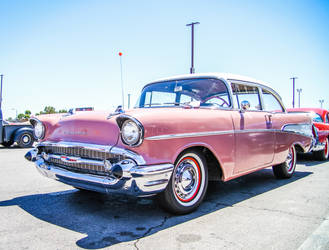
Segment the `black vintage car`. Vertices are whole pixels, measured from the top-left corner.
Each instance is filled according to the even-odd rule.
[[[2,112],[0,108],[0,144],[1,144],[5,147],[9,147],[16,142],[17,142],[18,146],[22,148],[27,148],[32,146],[35,140],[32,127],[31,125],[22,123],[14,124],[10,124],[7,122],[3,120]]]

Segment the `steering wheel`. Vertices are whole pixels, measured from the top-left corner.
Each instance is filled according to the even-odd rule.
[[[215,103],[211,103],[211,104],[215,104],[221,107],[224,107],[225,104],[228,108],[230,106],[228,102],[226,100],[219,96],[212,96],[207,98],[206,98],[203,103],[205,103],[210,100],[212,99],[216,99],[214,98],[221,100],[222,102],[222,104]]]

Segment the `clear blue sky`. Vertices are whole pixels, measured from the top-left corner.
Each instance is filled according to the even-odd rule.
[[[140,1],[80,0],[32,1],[0,0],[0,73],[4,74],[3,112],[5,117],[14,117],[16,108],[19,113],[29,109],[34,113],[49,105],[59,109],[75,107],[92,106],[98,109],[111,109],[121,103],[120,68],[119,51],[123,52],[123,77],[126,94],[131,93],[133,101],[137,98],[143,85],[155,79],[189,72],[190,64],[190,29],[184,25],[192,21],[200,21],[195,31],[195,64],[196,72],[227,72],[248,76],[268,82],[282,96],[287,108],[292,106],[292,83],[289,77],[298,76],[296,87],[303,89],[301,97],[302,106],[320,106],[319,99],[325,99],[324,107],[329,108],[328,74],[329,70],[329,1],[218,1]]]

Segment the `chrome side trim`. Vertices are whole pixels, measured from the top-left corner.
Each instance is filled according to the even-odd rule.
[[[157,136],[153,136],[145,138],[145,140],[155,140],[174,139],[181,138],[196,137],[211,136],[216,135],[233,134],[234,132],[234,130],[228,130],[226,131],[217,131],[201,132],[187,133],[175,134],[161,135]]]
[[[256,133],[271,132],[281,132],[280,130],[274,129],[248,129],[244,130],[237,130],[234,132],[238,134],[241,133]]]
[[[200,137],[217,135],[221,135],[232,134],[237,133],[235,134],[244,133],[253,133],[272,132],[281,132],[281,130],[273,129],[248,129],[244,130],[228,130],[218,131],[198,132],[190,133],[172,134],[156,136],[148,137],[144,139],[147,140],[154,140],[173,139],[181,138],[196,137]]]
[[[171,139],[186,138],[201,137],[219,135],[235,134],[250,133],[261,133],[265,132],[278,133],[292,133],[302,135],[308,137],[313,137],[311,136],[300,132],[289,130],[269,129],[247,129],[243,130],[229,130],[217,131],[199,132],[189,133],[171,134],[155,136],[153,136],[145,138],[145,140],[162,140]]]
[[[109,152],[109,153],[122,155],[132,159],[139,165],[145,165],[146,163],[143,157],[129,150],[113,146],[107,145],[90,144],[86,143],[68,142],[54,142],[47,141],[43,142],[40,142],[37,146],[37,147],[44,146],[67,147],[73,147],[82,148],[88,150],[93,150],[101,152]]]

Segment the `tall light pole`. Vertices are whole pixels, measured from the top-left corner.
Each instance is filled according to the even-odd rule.
[[[298,90],[297,88],[298,96],[298,106],[300,109],[300,95],[302,91],[302,90],[300,87]]]
[[[122,95],[122,109],[124,109],[124,91],[123,80],[122,65],[122,54],[123,56],[122,52],[119,52],[120,62],[121,79],[121,83]]]
[[[130,99],[131,95],[132,94],[128,93],[128,109],[130,109]]]
[[[299,79],[296,77],[291,77],[293,78],[289,78],[293,80],[293,98],[292,105],[294,109],[295,106],[295,79]]]
[[[0,109],[1,111],[2,101],[2,95],[3,81],[3,74],[1,74],[0,77],[1,77],[1,81],[0,94]]]
[[[201,23],[197,22],[192,22],[192,23],[185,25],[187,26],[191,26],[191,65],[190,72],[191,74],[195,73],[194,64],[194,25],[199,24]]]
[[[319,100],[321,107],[322,110],[323,106],[324,100],[322,99],[320,100]]]

